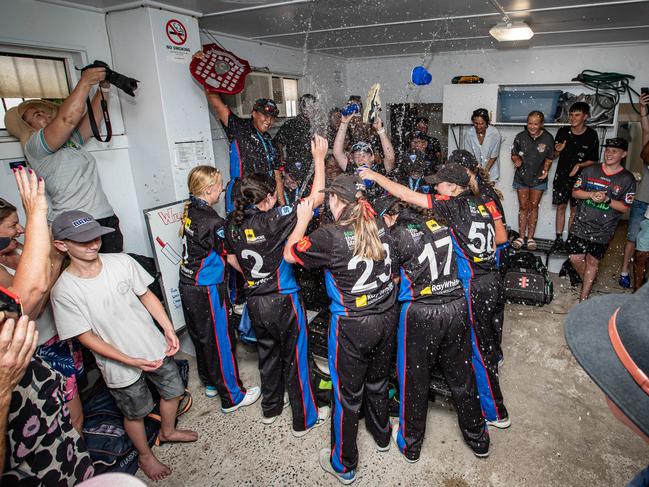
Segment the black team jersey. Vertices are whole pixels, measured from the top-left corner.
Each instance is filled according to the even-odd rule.
[[[500,199],[493,186],[484,182],[478,177],[477,180],[481,198],[486,202],[492,200],[495,204],[502,218],[503,224],[507,225],[506,224],[505,213]]]
[[[432,217],[427,218],[407,208],[400,212],[396,224],[390,231],[394,244],[394,261],[399,265],[401,278],[399,296],[399,301],[418,301],[428,304],[443,304],[464,297],[464,292],[458,274],[457,262],[454,255],[452,234],[449,229]]]
[[[207,202],[197,198],[191,197],[187,211],[187,216],[184,221],[183,252],[180,268],[180,283],[186,285],[204,286],[220,284],[224,281],[226,251],[223,244],[225,235],[224,231],[225,222]]]
[[[230,112],[226,132],[230,141],[230,178],[240,178],[256,172],[263,173],[273,176],[273,171],[280,168],[280,158],[271,140],[271,136],[268,132],[262,133],[255,128],[252,119],[242,119]]]
[[[330,311],[335,315],[360,316],[384,313],[392,308],[396,301],[395,285],[392,280],[392,243],[388,231],[379,223],[379,236],[386,253],[386,259],[379,261],[374,261],[353,255],[355,237],[352,225],[342,226],[335,224],[329,224],[319,228],[295,244],[291,249],[292,255],[298,263],[307,269],[324,268],[327,294],[331,300]]]
[[[622,213],[612,208],[609,203],[596,203],[591,199],[586,200],[579,200],[579,204],[571,232],[581,238],[597,243],[607,244],[612,238]],[[610,199],[620,201],[630,207],[634,199],[636,183],[633,174],[623,167],[612,173],[608,173],[604,164],[599,164],[585,168],[581,173],[575,184],[574,189],[580,189],[586,191],[604,191]]]
[[[454,236],[458,261],[460,279],[465,281],[476,275],[482,275],[497,270],[495,247],[495,230],[494,221],[503,218],[494,201],[475,196],[468,190],[455,197],[435,196],[428,195],[429,206],[446,221]]]
[[[287,206],[277,207],[265,212],[260,210],[255,207],[245,210],[245,218],[240,228],[231,223],[227,227],[225,247],[228,253],[236,255],[246,281],[245,286],[247,295],[262,295],[274,293],[287,294],[295,292],[300,289],[295,278],[292,265],[286,262],[283,257],[283,250],[288,237],[295,227],[297,220],[296,210],[297,204]]]

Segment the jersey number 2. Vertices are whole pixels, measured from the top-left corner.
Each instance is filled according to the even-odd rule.
[[[254,251],[246,249],[241,252],[241,257],[244,259],[253,258],[254,262],[253,268],[251,270],[251,277],[257,279],[261,279],[266,277],[271,274],[267,272],[260,272],[263,266],[263,259],[261,255]]]

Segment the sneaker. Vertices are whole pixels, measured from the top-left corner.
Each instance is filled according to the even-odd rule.
[[[473,452],[476,457],[481,458],[486,458],[489,456],[490,452],[489,448],[488,447],[486,451],[482,451],[475,449],[469,445]]]
[[[496,428],[501,429],[505,429],[510,427],[511,425],[511,420],[507,415],[507,417],[492,421],[488,420],[487,419],[487,424]]]
[[[208,398],[212,398],[217,396],[218,394],[217,388],[214,386],[206,386],[205,389],[205,394]]]
[[[233,413],[239,408],[248,406],[253,404],[260,398],[261,392],[259,387],[250,387],[247,391],[243,399],[237,404],[231,407],[227,408],[221,408],[221,411],[225,414]]]
[[[262,412],[262,417],[260,421],[264,424],[266,425],[270,425],[274,423],[281,414],[281,413],[277,415],[269,417],[263,415],[263,413]],[[283,407],[286,407],[289,403],[289,399],[288,394],[285,394],[284,397]]]
[[[386,452],[390,450],[391,444],[390,446],[390,441],[388,441],[387,445],[382,447],[377,443],[375,441],[376,449],[377,451],[383,453],[381,452]]]
[[[332,409],[328,406],[323,406],[318,409],[318,416],[316,422],[309,428],[305,430],[298,431],[291,429],[293,436],[297,438],[301,438],[307,434],[312,430],[325,423],[329,418]]]
[[[348,485],[352,483],[356,480],[356,473],[354,469],[348,472],[342,473],[336,472],[331,464],[330,457],[330,448],[324,448],[320,450],[319,457],[319,462],[322,469],[326,472],[336,477],[338,481],[344,485]]]
[[[401,451],[398,445],[397,439],[399,427],[399,423],[397,421],[392,427],[391,438],[397,448],[402,455],[405,460],[409,463],[415,463],[419,461],[419,457],[412,459],[408,457],[404,454]]]
[[[619,281],[619,285],[623,288],[627,289],[631,287],[631,279],[629,274],[620,274]]]

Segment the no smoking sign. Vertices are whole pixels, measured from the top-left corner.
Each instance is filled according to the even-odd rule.
[[[187,38],[187,31],[183,23],[176,19],[172,19],[167,22],[166,27],[166,34],[171,43],[178,46],[182,46],[186,42]]]

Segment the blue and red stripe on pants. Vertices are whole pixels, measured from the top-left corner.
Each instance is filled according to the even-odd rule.
[[[196,350],[197,365],[199,376],[205,385],[211,385],[217,388],[223,408],[229,408],[243,400],[246,390],[243,386],[239,376],[236,354],[236,336],[234,326],[229,323],[224,285],[204,285],[194,286],[180,284],[179,289],[183,305],[183,312],[190,337]]]
[[[378,445],[385,446],[390,443],[390,428],[388,412],[388,380],[394,351],[398,309],[395,305],[387,313],[363,316],[350,316],[338,313],[332,313],[328,342],[329,355],[328,359],[334,396],[334,406],[331,429],[331,462],[334,469],[341,473],[354,470],[358,463],[358,452],[356,442],[359,412],[362,404],[364,408],[366,427]]]
[[[318,415],[314,394],[312,389],[307,347],[308,343],[306,316],[302,300],[297,291],[286,294],[275,293],[263,295],[252,295],[248,297],[247,304],[250,317],[257,339],[262,395],[262,408],[264,416],[272,417],[280,414],[283,408],[284,388],[288,390],[293,419],[293,430],[302,431],[314,425]]]

